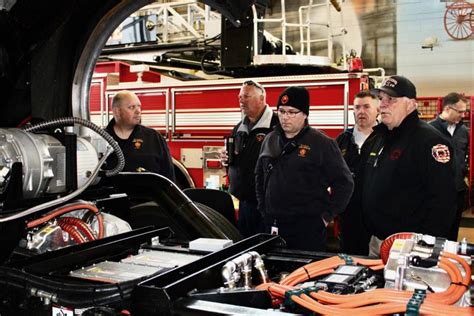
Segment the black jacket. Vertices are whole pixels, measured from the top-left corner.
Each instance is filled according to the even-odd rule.
[[[349,128],[337,136],[336,141],[347,164],[353,176],[355,172],[360,160],[358,145],[355,143],[353,134],[354,128]]]
[[[259,208],[265,218],[282,219],[296,218],[302,215],[303,220],[310,218],[323,218],[328,222],[337,214],[344,211],[353,191],[353,180],[350,172],[335,141],[313,128],[306,126],[294,139],[288,140],[284,137],[284,133],[280,127],[268,135],[263,144],[256,168],[257,195]],[[331,195],[327,190],[331,187]]]
[[[125,140],[118,137],[115,133],[113,127],[116,121],[112,118],[105,130],[115,139],[122,150],[125,157],[125,166],[123,170],[133,172],[142,171],[153,172],[164,176],[174,182],[175,178],[174,168],[168,147],[163,137],[155,130],[138,124],[134,129],[129,138]],[[108,160],[108,164],[113,165],[116,163],[116,156],[112,153]]]
[[[469,143],[469,131],[462,121],[457,124],[454,131],[453,136],[447,131],[448,123],[439,116],[434,120],[429,123],[438,130],[446,137],[451,141],[454,147],[456,155],[456,161],[455,165],[456,171],[456,185],[457,191],[463,191],[467,189],[467,186],[464,179],[468,172],[468,163]]]
[[[263,140],[270,131],[279,123],[277,116],[267,105],[265,111],[254,127],[249,131],[247,119],[245,119],[235,126],[232,132],[232,136],[234,139],[234,149],[233,161],[228,170],[230,185],[229,191],[240,200],[244,200],[256,203],[255,182],[255,176],[254,171]]]
[[[454,182],[454,173],[451,143],[447,140],[435,129],[427,123],[418,119],[418,112],[414,111],[405,118],[399,127],[395,128],[390,132],[384,123],[377,126],[362,147],[361,158],[361,169],[357,181],[361,181],[362,206],[365,224],[371,234],[383,239],[394,233],[403,232],[414,232],[428,234],[435,236],[447,237],[454,218],[456,206],[456,192]]]

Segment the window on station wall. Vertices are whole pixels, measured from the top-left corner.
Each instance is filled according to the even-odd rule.
[[[396,45],[393,35],[389,35],[389,36],[377,38],[377,42],[376,51],[378,67],[381,67],[385,69],[387,73],[396,73]]]

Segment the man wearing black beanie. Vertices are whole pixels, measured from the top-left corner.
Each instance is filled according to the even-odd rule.
[[[278,233],[284,238],[289,248],[296,249],[319,251],[325,250],[326,234],[326,227],[336,214],[341,213],[345,208],[351,196],[353,189],[353,180],[350,172],[335,141],[308,125],[308,119],[310,104],[310,96],[308,90],[303,87],[292,86],[286,89],[279,97],[277,107],[280,124],[275,130],[268,134],[263,142],[256,168],[256,184],[258,208],[264,219],[266,233]]]

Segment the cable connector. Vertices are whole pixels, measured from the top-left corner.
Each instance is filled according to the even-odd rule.
[[[355,265],[355,264],[352,257],[346,254],[342,253],[341,253],[337,255],[339,256],[338,257],[344,260],[345,260],[346,265]]]
[[[415,289],[414,293],[410,299],[407,304],[407,307],[405,315],[408,316],[418,316],[420,307],[424,300],[426,296],[426,290],[420,289]]]

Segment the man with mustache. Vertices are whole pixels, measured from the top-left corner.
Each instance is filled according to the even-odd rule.
[[[453,92],[445,96],[442,101],[443,110],[441,114],[434,120],[429,123],[438,130],[453,143],[454,148],[456,152],[456,161],[455,165],[456,171],[456,178],[455,178],[457,194],[457,200],[456,219],[450,233],[449,238],[451,240],[457,241],[459,228],[462,215],[465,205],[465,196],[468,186],[467,176],[468,172],[469,135],[469,131],[463,122],[463,117],[467,110],[467,99],[459,93]]]
[[[414,232],[447,238],[454,220],[456,204],[456,193],[454,181],[453,149],[451,143],[434,128],[418,117],[416,98],[416,89],[412,82],[403,76],[390,76],[380,89],[373,89],[380,101],[381,124],[375,126],[373,132],[366,141],[361,152],[360,170],[356,179],[362,207],[364,223],[372,237],[369,246],[371,255],[379,255],[381,241],[391,235],[400,232]]]
[[[324,251],[326,244],[326,226],[336,215],[344,211],[353,191],[353,180],[350,172],[335,141],[317,130],[309,126],[308,119],[310,104],[309,92],[305,87],[293,86],[286,89],[279,97],[277,105],[278,116],[281,126],[277,127],[265,138],[256,167],[256,183],[258,206],[263,216],[267,233],[277,233],[286,241],[288,248],[317,251]]]
[[[175,181],[174,168],[168,147],[164,138],[156,130],[141,125],[141,103],[137,95],[130,91],[124,90],[119,92],[113,97],[112,104],[113,118],[105,129],[117,142],[124,154],[125,158],[125,166],[123,171],[140,172],[152,172],[160,174],[166,177],[172,181]],[[114,166],[115,155],[111,155],[110,162]]]
[[[232,153],[228,153],[225,151],[221,153],[221,160],[225,166],[229,161],[229,154],[231,155],[230,164],[228,170],[230,185],[229,192],[239,199],[239,212],[238,227],[240,232],[244,238],[254,235],[261,232],[263,227],[262,219],[257,209],[257,202],[255,190],[255,177],[254,172],[256,163],[262,142],[266,136],[278,123],[278,119],[276,115],[266,103],[266,93],[264,88],[259,83],[250,80],[243,82],[239,95],[239,102],[244,118],[234,128],[230,137],[233,139],[234,149]]]
[[[364,142],[372,132],[374,127],[377,123],[377,117],[379,110],[379,102],[376,96],[366,89],[356,94],[354,100],[354,114],[355,124],[353,128],[348,128],[336,138],[336,140],[344,158],[354,178],[355,178],[360,159],[360,151]],[[370,237],[362,221],[360,205],[356,199],[357,194],[354,194],[345,211],[340,215],[341,233],[341,248],[343,252],[351,254],[364,255],[368,255],[368,245]]]

